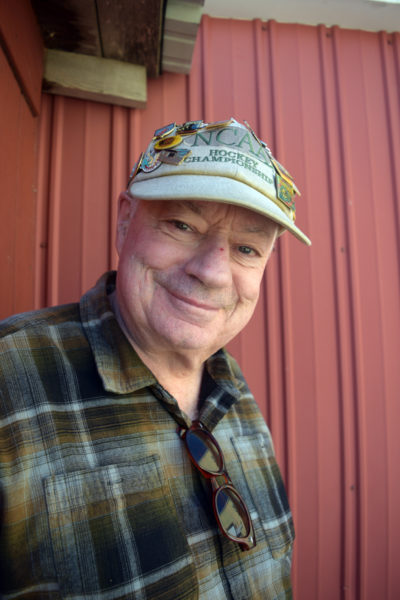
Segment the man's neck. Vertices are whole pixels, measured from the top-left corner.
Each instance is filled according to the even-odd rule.
[[[201,386],[204,367],[204,362],[200,359],[196,353],[187,352],[183,353],[167,351],[158,348],[155,352],[139,347],[130,334],[120,313],[115,293],[110,295],[110,301],[117,320],[128,340],[143,362],[153,374],[161,385],[176,399],[181,410],[185,412],[192,420],[197,417]]]
[[[154,361],[152,356],[145,355],[136,349],[141,359],[152,372],[158,381],[176,400],[181,410],[187,414],[192,420],[197,418],[202,380],[203,372],[203,365],[198,369],[184,370],[177,368],[171,368],[171,363],[166,364],[158,359]]]

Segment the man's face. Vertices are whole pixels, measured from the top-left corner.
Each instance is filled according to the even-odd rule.
[[[246,324],[252,315],[258,298],[261,279],[276,236],[277,226],[266,218],[246,209],[227,204],[201,201],[138,201],[122,193],[118,221],[117,248],[120,257],[117,281],[117,299],[120,313],[134,343],[144,351],[156,352],[161,350],[196,352],[203,361],[234,337]]]

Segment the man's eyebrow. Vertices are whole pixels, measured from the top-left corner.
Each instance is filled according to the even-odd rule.
[[[200,207],[194,202],[187,200],[185,201],[179,202],[178,205],[184,208],[188,208],[197,214],[201,215],[202,213],[202,211]]]
[[[243,233],[251,233],[264,235],[269,237],[271,234],[271,228],[275,225],[271,220],[271,223],[264,226],[257,224],[251,224],[243,227],[240,232]],[[181,208],[192,210],[191,211],[198,215],[202,215],[203,213],[202,207],[197,204],[196,202],[188,200],[184,200],[176,203]],[[276,229],[278,229],[278,225],[276,225]]]
[[[259,226],[257,225],[250,225],[246,227],[245,227],[240,231],[243,233],[247,233],[264,234],[268,236],[272,235],[271,234],[271,228]]]
[[[256,225],[252,226],[250,225],[245,227],[241,230],[244,232],[253,233],[266,233],[267,231],[266,229]]]

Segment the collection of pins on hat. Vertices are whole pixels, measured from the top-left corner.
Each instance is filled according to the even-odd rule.
[[[207,124],[201,120],[195,121],[189,121],[181,125],[171,123],[155,131],[153,136],[154,146],[145,153],[141,153],[129,176],[128,187],[139,171],[149,173],[155,170],[162,164],[178,165],[191,154],[191,150],[174,148],[182,143],[184,136],[192,135],[201,129],[207,130],[227,127],[232,124],[234,120],[230,119]],[[295,212],[295,203],[293,198],[295,194],[301,195],[290,174],[273,156],[269,148],[256,134],[247,121],[243,121],[246,127],[253,137],[264,149],[268,159],[272,164],[275,171],[277,195],[281,201]]]

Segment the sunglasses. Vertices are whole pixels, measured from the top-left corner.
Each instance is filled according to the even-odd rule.
[[[256,545],[254,530],[249,512],[242,498],[233,485],[226,470],[222,451],[214,436],[200,421],[194,421],[189,429],[180,428],[179,433],[180,437],[185,443],[191,461],[196,468],[206,479],[210,480],[212,491],[212,502],[215,517],[220,530],[226,537],[240,545],[241,551],[249,550]],[[223,483],[219,483],[218,478],[223,478]]]

